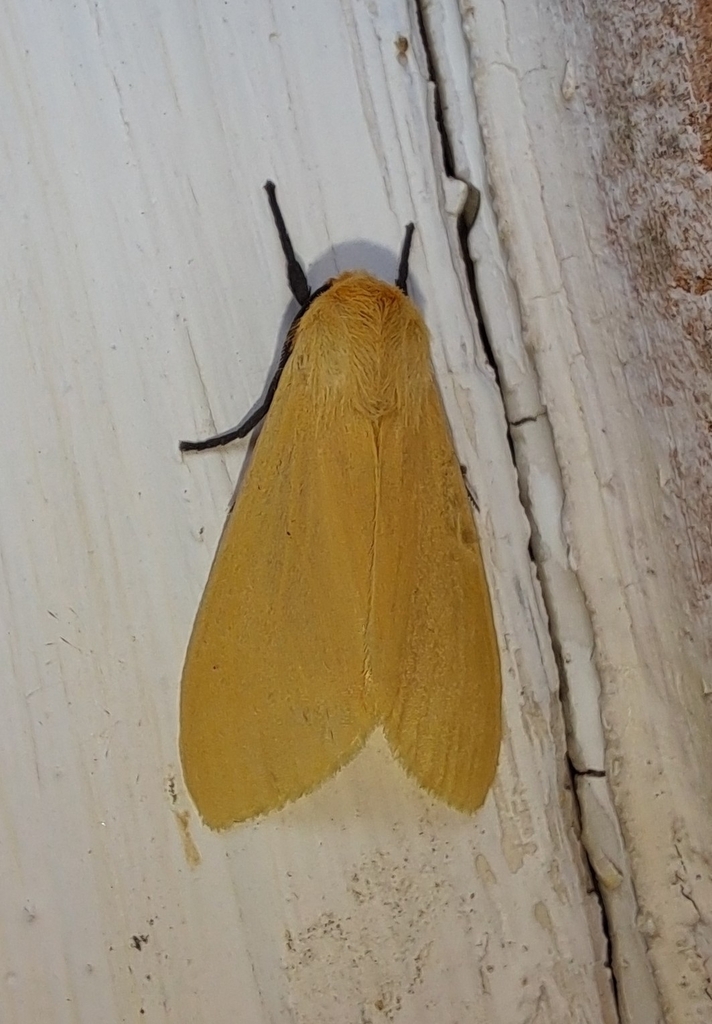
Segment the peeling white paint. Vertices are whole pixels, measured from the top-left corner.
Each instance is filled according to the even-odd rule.
[[[644,46],[647,102],[656,108],[668,73],[679,77],[682,62],[661,63],[676,30],[665,21],[657,51],[650,35],[652,7],[640,11],[637,42],[630,22],[639,6],[573,8],[547,0],[499,4],[445,1],[425,5],[437,53],[458,177],[486,183],[521,318],[521,330],[504,337],[487,308],[498,309],[477,232],[492,238],[491,226],[476,224],[469,243],[478,269],[484,315],[503,386],[525,498],[532,521],[533,544],[566,682],[569,752],[576,768],[600,766],[603,719],[608,779],[579,778],[584,840],[596,864],[614,943],[627,952],[614,962],[622,1019],[646,1024],[650,1020],[703,1021],[710,1014],[709,911],[692,921],[689,904],[712,907],[712,882],[704,850],[711,847],[709,715],[700,694],[708,638],[681,582],[676,548],[691,531],[662,502],[658,482],[667,459],[657,438],[658,416],[633,401],[636,391],[632,336],[644,349],[647,311],[637,305],[630,271],[611,249],[612,230],[605,214],[612,203],[625,218],[630,196],[606,193],[598,177],[597,154],[609,129],[586,105],[597,92],[595,76]],[[528,355],[546,418],[537,410],[523,417],[515,399],[521,379],[512,345]],[[690,897],[670,886],[678,834],[685,838],[685,876],[692,879]],[[640,146],[654,153],[657,127],[646,113],[641,92]],[[614,863],[599,860],[614,827],[624,836]],[[626,32],[627,51],[609,54],[601,48],[606,24],[609,42]],[[675,345],[679,327],[671,323],[659,350]],[[681,28],[693,17],[690,4],[675,11]],[[617,905],[607,899],[606,883],[616,880]],[[482,138],[457,128],[477,120]],[[540,423],[548,423],[554,446],[542,441]],[[597,50],[592,43],[591,18],[598,20]],[[573,52],[577,68],[575,89],[570,73]],[[666,187],[677,188],[670,164]],[[566,544],[566,563],[561,563],[561,532]],[[463,61],[462,28],[468,41]]]

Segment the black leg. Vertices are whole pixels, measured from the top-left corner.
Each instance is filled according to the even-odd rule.
[[[276,197],[276,189],[273,181],[267,181],[264,187],[267,192],[270,206],[275,222],[287,265],[288,282],[293,295],[301,307],[307,306],[310,296],[310,289],[304,272],[295,255],[291,241],[279,206]]]
[[[464,464],[460,464],[460,469],[462,474],[463,480],[468,497],[472,505],[478,513],[480,511],[478,502],[474,490],[471,486],[468,477],[467,468]]]
[[[270,383],[264,400],[261,404],[247,419],[237,426],[229,430],[202,441],[180,441],[179,448],[180,452],[191,451],[199,451],[225,445],[236,439],[245,437],[255,428],[268,412],[275,394],[281,376],[290,354],[292,341],[292,332],[290,332],[283,347],[278,366]]]
[[[406,296],[408,293],[407,283],[408,275],[408,267],[409,257],[414,229],[414,223],[407,224],[401,255],[397,279],[396,280],[396,285]]]
[[[202,441],[180,441],[179,448],[180,452],[205,450],[225,445],[234,440],[247,436],[267,414],[275,394],[281,376],[291,351],[294,323],[285,341],[277,369],[269,385],[264,401],[246,420],[234,428]],[[266,181],[265,188],[287,264],[287,272],[290,289],[303,311],[309,303],[311,294],[305,274],[297,259],[280,209],[276,197],[276,189],[273,181]]]

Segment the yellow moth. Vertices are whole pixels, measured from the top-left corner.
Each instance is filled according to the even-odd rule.
[[[471,508],[431,364],[427,328],[407,293],[408,260],[414,225],[408,226],[395,287],[362,272],[343,273],[312,294],[294,253],[277,201],[273,183],[265,185],[287,262],[290,288],[301,307],[288,333],[278,370],[262,405],[241,426],[203,442],[181,442],[181,450],[210,448],[246,435],[268,412],[245,478],[223,532],[189,642],[182,680],[180,712],[180,752],[186,784],[204,822],[216,830],[277,808],[315,788],[355,755],[374,728],[381,726],[396,758],[426,789],[461,811],[472,812],[482,804],[495,774],[501,735],[499,654],[487,584]]]

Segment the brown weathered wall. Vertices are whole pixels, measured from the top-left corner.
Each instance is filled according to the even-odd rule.
[[[657,454],[665,527],[660,539],[675,573],[686,635],[681,639],[706,680],[706,691],[712,691],[712,677],[708,666],[712,653],[712,296],[712,4],[704,0],[693,3],[628,2],[612,4],[595,0],[585,5],[592,27],[596,58],[595,78],[586,83],[603,143],[599,158],[600,184],[607,198],[611,243],[619,260],[628,265],[640,305],[640,328],[631,332],[626,378]]]

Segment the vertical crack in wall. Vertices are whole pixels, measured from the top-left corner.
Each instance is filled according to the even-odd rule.
[[[468,187],[468,197],[457,221],[458,236],[462,260],[477,321],[479,334],[485,355],[495,375],[499,387],[499,372],[482,314],[476,282],[475,267],[469,254],[468,241],[469,232],[476,219],[480,204],[480,191],[471,183],[463,180],[456,174],[452,148],[449,138],[441,96],[438,74],[423,12],[422,0],[416,0],[416,11],[419,31],[426,57],[428,76],[433,87],[435,120],[438,128],[441,143],[443,166],[446,174],[451,178],[459,180]]]
[[[463,182],[468,187],[469,197],[458,218],[457,227],[461,258],[484,352],[504,400],[504,392],[497,363],[482,313],[477,284],[475,265],[470,255],[468,243],[469,234],[478,214],[480,193],[475,186],[457,173],[441,93],[441,78],[435,55],[436,51],[429,34],[423,0],[416,0],[415,4],[421,40],[426,57],[428,74],[433,90],[435,119],[440,137],[443,167],[448,176]],[[622,1013],[620,986],[615,967],[613,930],[599,872],[595,866],[596,854],[585,835],[587,828],[581,826],[587,812],[581,802],[578,780],[606,778],[605,770],[576,766],[577,759],[569,750],[567,759],[574,813],[577,820],[577,833],[582,859],[587,868],[591,893],[597,902],[605,951],[603,966],[607,969],[615,1008],[619,1021],[629,1018]],[[542,574],[533,539],[538,534],[538,527],[528,495],[512,430],[535,422],[544,412],[534,416],[526,416],[513,422],[507,414],[507,433],[510,450],[520,484],[520,497],[530,525],[529,556],[540,580]],[[549,628],[554,651],[569,745],[571,724],[567,708],[567,681],[561,644],[555,627],[558,617],[547,599],[547,586],[541,585],[549,617]]]

